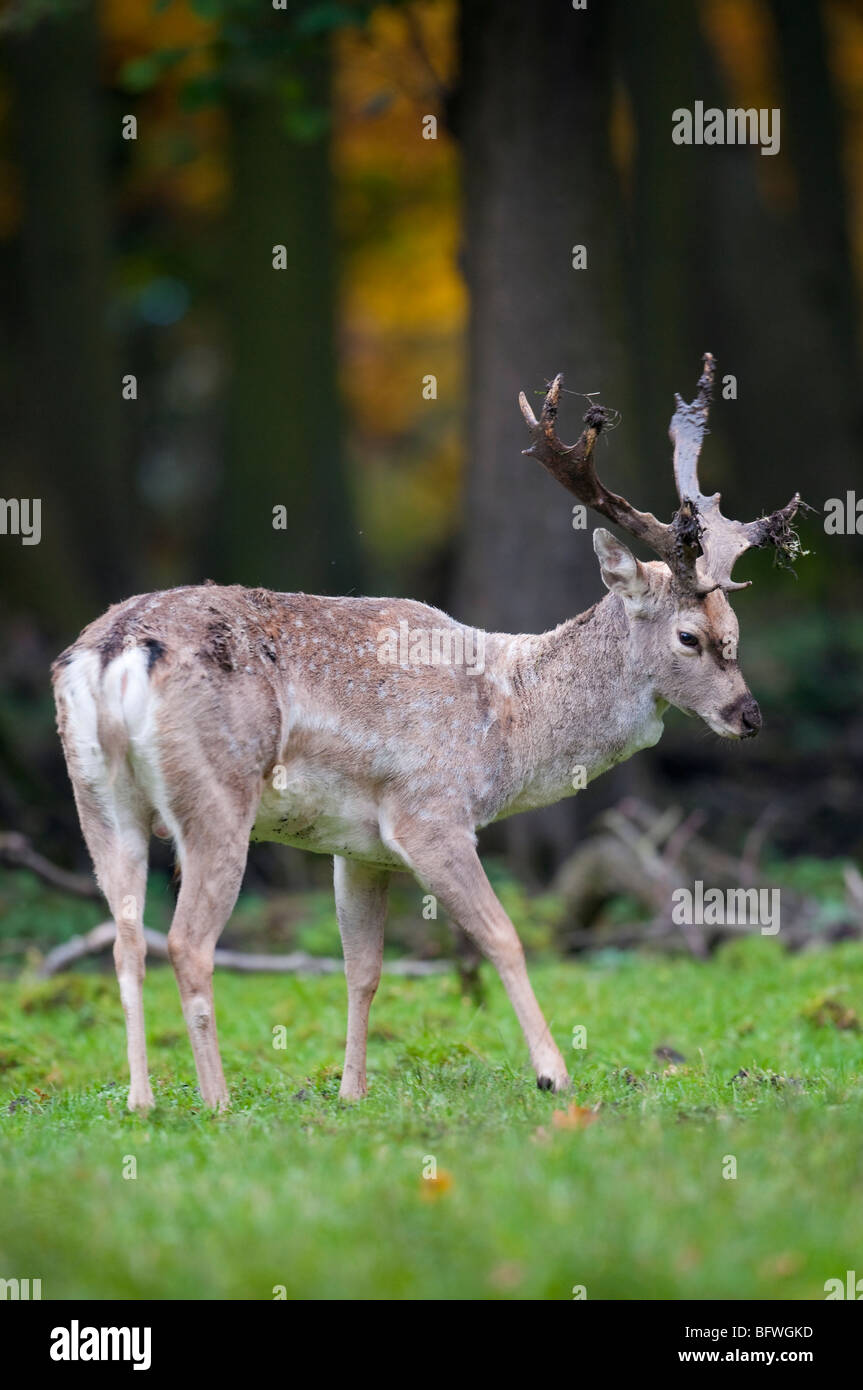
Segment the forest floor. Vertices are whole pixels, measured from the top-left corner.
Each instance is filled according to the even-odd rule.
[[[571,1097],[537,1092],[516,1022],[497,980],[487,979],[488,1004],[479,1009],[459,996],[455,977],[384,978],[372,1015],[369,1099],[345,1106],[337,1097],[345,1021],[344,979],[217,976],[218,1031],[234,1106],[219,1117],[201,1108],[172,974],[154,965],[146,981],[148,1040],[157,1107],[147,1121],[127,1113],[123,1021],[114,980],[105,972],[0,984],[0,1277],[42,1279],[42,1298],[274,1299],[283,1287],[288,1298],[574,1298],[582,1288],[588,1298],[823,1298],[825,1281],[863,1267],[863,1032],[863,946],[852,944],[790,956],[768,938],[735,941],[710,962],[606,953],[587,963],[533,962],[534,986],[575,1080]],[[586,1047],[571,1046],[578,1027],[586,1027]]]

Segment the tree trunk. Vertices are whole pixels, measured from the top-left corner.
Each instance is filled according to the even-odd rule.
[[[696,198],[700,219],[696,237],[705,265],[698,287],[700,313],[716,327],[717,353],[725,356],[719,367],[738,376],[738,399],[717,412],[716,429],[726,433],[740,466],[726,484],[721,477],[705,478],[707,485],[723,487],[723,506],[729,515],[757,515],[780,504],[796,488],[820,511],[827,496],[843,496],[859,470],[861,419],[854,326],[840,302],[851,295],[849,270],[843,266],[842,179],[831,150],[824,144],[833,119],[819,112],[822,102],[832,100],[809,21],[802,22],[812,52],[805,74],[793,73],[786,62],[781,118],[798,105],[788,133],[797,192],[795,206],[771,206],[758,182],[760,154],[748,146],[720,146],[704,152]],[[830,569],[856,560],[853,538],[831,540]],[[715,73],[706,74],[705,99],[722,106],[726,97]],[[743,562],[740,577],[751,576],[770,562],[764,557]],[[801,34],[782,37],[786,60],[801,47]],[[817,517],[805,527],[818,567]],[[813,403],[817,409],[818,444],[809,448]]]
[[[325,136],[303,144],[286,133],[281,95],[263,86],[234,92],[229,101],[233,194],[230,218],[227,291],[232,372],[229,391],[227,468],[219,530],[221,572],[214,578],[281,589],[340,593],[358,584],[357,550],[342,456],[334,322],[334,265],[330,144]],[[310,56],[304,70],[312,97],[328,104],[329,61]],[[286,246],[287,269],[273,269],[273,246]],[[273,529],[273,507],[287,507],[287,529]]]
[[[620,11],[617,50],[621,53],[635,135],[631,207],[628,225],[627,281],[633,312],[631,350],[638,367],[633,383],[635,414],[631,429],[638,441],[640,477],[649,481],[650,494],[636,504],[668,517],[679,504],[674,491],[668,430],[676,390],[689,400],[698,378],[702,351],[714,350],[712,341],[701,341],[694,331],[693,284],[699,269],[699,246],[695,235],[696,207],[694,174],[703,149],[673,145],[671,113],[675,108],[690,106],[697,49],[697,6],[682,6],[675,0],[642,0]]]
[[[466,275],[470,294],[467,476],[464,497],[464,522],[454,608],[461,619],[493,630],[541,632],[600,598],[602,589],[591,540],[593,525],[573,530],[572,499],[534,461],[521,456],[528,442],[516,399],[522,387],[535,405],[542,398],[535,394],[558,371],[564,371],[566,389],[582,393],[602,390],[602,401],[626,412],[616,205],[609,140],[610,60],[610,5],[597,5],[578,13],[553,0],[470,0],[461,10],[461,80],[451,115],[462,148]],[[506,823],[506,842],[519,866],[555,863],[571,848],[577,825],[576,799]],[[601,449],[600,465],[611,486],[624,487],[627,453],[636,442],[626,428]],[[577,438],[587,403],[583,395],[566,395],[562,412],[561,437]],[[586,247],[587,269],[573,269],[573,246]]]
[[[17,548],[5,558],[26,593],[27,603],[60,630],[93,615],[104,602],[122,595],[129,570],[127,558],[135,521],[120,435],[121,378],[110,341],[107,312],[110,232],[100,107],[98,36],[90,7],[58,18],[48,18],[7,41],[6,58],[12,84],[22,184],[19,305],[21,328],[17,382],[20,393],[20,450],[12,450],[22,476],[5,481],[6,495],[40,496],[42,503],[42,542],[37,546]]]
[[[837,367],[843,378],[844,390],[856,401],[859,397],[859,349],[857,316],[857,294],[847,225],[848,203],[841,163],[843,135],[828,58],[824,6],[817,3],[801,5],[794,0],[772,0],[771,7],[778,38],[784,98],[782,105],[783,143],[787,137],[798,181],[798,209],[811,259],[810,271],[813,293],[833,324],[839,352]]]

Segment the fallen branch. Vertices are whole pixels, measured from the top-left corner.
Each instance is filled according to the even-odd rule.
[[[89,899],[100,899],[102,895],[94,879],[59,868],[33,848],[26,836],[17,832],[0,833],[0,863],[25,868],[56,889]],[[218,947],[213,955],[216,967],[243,973],[273,973],[315,975],[344,973],[344,965],[341,959],[314,956],[300,950],[282,955],[238,952]],[[112,946],[117,934],[114,921],[105,921],[85,934],[74,937],[51,950],[44,958],[37,972],[39,977],[45,978],[59,973],[83,957],[99,954]],[[445,960],[421,961],[407,958],[383,963],[383,972],[406,977],[419,977],[448,972],[453,968],[453,963]],[[145,927],[143,932],[149,956],[169,960],[166,935]]]
[[[592,952],[607,949],[624,949],[644,947],[661,951],[679,951],[681,947],[681,933],[689,930],[676,925],[656,927],[647,921],[608,930],[584,929],[571,932],[561,936],[561,944],[568,953]],[[863,931],[859,922],[850,919],[832,923],[818,933],[804,926],[782,927],[777,939],[791,951],[799,950],[816,940],[826,944],[862,939]],[[738,926],[717,924],[709,928],[713,945],[744,936],[759,936],[761,931],[757,925],[746,929]]]
[[[706,820],[698,810],[685,819],[674,807],[662,812],[636,798],[626,798],[600,818],[598,832],[582,844],[560,869],[553,889],[564,899],[566,915],[560,929],[561,946],[571,951],[648,945],[663,951],[684,945],[695,955],[705,957],[716,944],[741,934],[740,926],[706,925],[696,933],[672,921],[673,891],[701,880],[721,890],[755,887],[760,875],[761,854],[770,828],[780,817],[780,808],[771,804],[748,833],[740,860],[718,850],[702,830]],[[781,939],[792,951],[812,942],[830,942],[863,937],[863,877],[850,865],[845,869],[846,911],[841,921],[819,926],[822,914],[816,897],[781,888],[782,915]],[[627,925],[608,931],[591,927],[609,901],[622,895],[635,897],[651,915],[644,923]],[[567,932],[567,923],[578,928]]]
[[[65,870],[56,866],[33,848],[26,836],[17,832],[0,833],[0,862],[9,866],[26,868],[51,886],[79,897],[98,899],[101,895],[95,880],[88,875],[82,875]]]
[[[250,954],[217,948],[214,954],[215,967],[243,973],[273,973],[315,975],[344,973],[344,964],[340,959],[314,956],[300,951],[284,954]],[[46,955],[37,972],[39,978],[46,978],[61,972],[85,956],[99,954],[112,946],[116,936],[116,927],[113,921],[105,921],[85,934],[74,937],[53,949]],[[440,960],[424,961],[409,959],[384,962],[383,972],[406,977],[421,977],[450,971],[453,963]],[[167,936],[145,926],[144,933],[148,954],[160,959],[169,959]]]

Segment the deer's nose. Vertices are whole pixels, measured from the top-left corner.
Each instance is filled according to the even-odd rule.
[[[759,705],[753,697],[749,696],[745,700],[742,705],[740,714],[743,731],[743,737],[754,737],[762,726],[762,719]]]

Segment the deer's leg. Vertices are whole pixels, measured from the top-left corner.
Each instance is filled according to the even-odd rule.
[[[219,1110],[227,1107],[229,1100],[218,1044],[213,993],[213,962],[216,943],[234,907],[242,881],[248,850],[248,826],[234,823],[220,826],[217,817],[203,827],[198,825],[183,843],[181,888],[168,938],[168,952],[176,975],[183,1012],[193,1051],[200,1092],[204,1103]]]
[[[146,1112],[153,1106],[154,1100],[148,1073],[143,999],[146,947],[143,931],[143,914],[147,876],[147,845],[144,839],[139,854],[130,854],[127,849],[119,854],[110,873],[111,885],[108,898],[117,928],[113,952],[127,1032],[127,1052],[130,1075],[128,1106],[129,1110]]]
[[[76,795],[81,825],[99,883],[106,898],[117,929],[113,952],[121,999],[125,1017],[130,1081],[128,1109],[145,1113],[154,1103],[148,1072],[143,1001],[146,947],[143,931],[143,917],[147,878],[148,838],[146,830],[129,807],[114,805],[114,825],[108,826],[99,805],[85,787],[77,785]]]
[[[432,822],[412,822],[407,826],[400,826],[388,842],[405,860],[422,883],[426,885],[497,970],[523,1030],[539,1087],[559,1091],[570,1085],[565,1063],[552,1037],[533,992],[526,970],[523,948],[513,925],[497,898],[485,874],[476,851],[472,834],[466,831],[453,831],[443,836]]]
[[[359,1099],[367,1094],[366,1065],[367,1038],[370,1007],[380,979],[387,907],[388,872],[335,855],[334,862],[334,880],[336,907],[344,955],[348,996],[347,1040],[340,1095],[344,1099]]]

